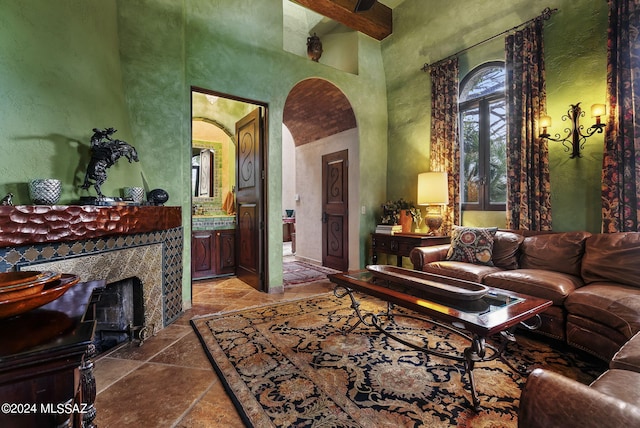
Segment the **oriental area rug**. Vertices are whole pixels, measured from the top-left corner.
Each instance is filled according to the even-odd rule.
[[[191,322],[210,360],[247,426],[266,427],[516,427],[519,396],[526,380],[498,360],[476,364],[474,374],[482,409],[476,412],[471,408],[468,380],[462,364],[416,351],[362,324],[349,333],[343,332],[356,322],[348,298],[340,299],[330,293],[307,299],[196,318]],[[511,344],[506,358],[517,367],[522,364],[544,367],[587,384],[606,369],[605,364],[561,345],[550,345],[531,336],[517,335],[517,342]],[[427,322],[396,316],[390,328],[403,339],[448,352],[461,352],[468,345],[462,338]],[[387,304],[372,298],[358,295],[363,310],[382,312]],[[399,308],[398,312],[412,313]]]
[[[336,273],[337,271],[332,269],[300,261],[283,262],[283,286],[288,287],[300,285],[325,279],[329,273]]]

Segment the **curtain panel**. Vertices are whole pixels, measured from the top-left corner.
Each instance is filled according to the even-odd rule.
[[[640,231],[640,200],[638,194],[640,190],[640,116],[636,110],[640,104],[640,43],[638,39],[640,30],[640,2],[636,0],[609,0],[608,50],[607,59],[607,98],[608,118],[605,136],[602,177],[602,232]]]
[[[442,235],[449,235],[453,225],[460,225],[460,151],[458,137],[458,95],[459,77],[458,58],[455,57],[430,66],[430,75],[432,84],[431,95],[431,135],[430,158],[430,170],[437,172],[448,172],[449,204],[442,209],[443,223],[441,230]]]
[[[547,140],[538,138],[538,120],[541,113],[546,111],[546,94],[543,37],[542,39],[543,19],[539,18],[524,28],[506,37],[505,43],[506,65],[507,135],[507,164],[508,172],[507,183],[507,228],[543,231],[552,229],[550,193],[549,162]]]

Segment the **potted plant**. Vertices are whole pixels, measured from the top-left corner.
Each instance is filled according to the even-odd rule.
[[[420,210],[416,208],[413,202],[409,202],[401,198],[395,201],[388,201],[382,206],[383,214],[381,221],[382,224],[393,225],[400,224],[402,227],[402,232],[411,232],[412,224],[415,220],[417,227],[422,219]]]

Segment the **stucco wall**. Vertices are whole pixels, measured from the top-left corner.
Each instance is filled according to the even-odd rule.
[[[387,186],[389,199],[404,198],[415,200],[418,174],[429,169],[430,141],[431,88],[429,75],[420,70],[424,63],[432,63],[539,15],[544,7],[558,8],[558,12],[546,23],[544,32],[548,114],[554,119],[554,133],[562,131],[561,118],[570,105],[580,101],[588,109],[592,103],[605,103],[606,81],[606,47],[607,3],[599,0],[551,0],[542,4],[525,0],[496,0],[488,7],[485,1],[449,0],[444,8],[438,0],[413,1],[407,0],[394,10],[394,33],[382,43],[389,104],[389,148]],[[602,134],[588,139],[581,159],[570,159],[559,143],[550,142],[550,171],[553,223],[554,230],[588,230],[594,232],[600,231],[600,174],[603,146]],[[461,80],[468,71],[485,62],[504,58],[503,37],[488,44],[473,48],[460,56]],[[474,212],[463,216],[466,223],[476,225],[500,225],[505,222],[502,214]],[[590,127],[592,120],[587,113],[583,123]]]
[[[278,288],[282,284],[281,217],[282,168],[281,137],[282,111],[288,92],[298,82],[311,76],[327,79],[341,89],[352,104],[359,125],[358,132],[362,151],[358,161],[367,171],[367,181],[362,183],[359,204],[374,208],[384,199],[386,191],[387,114],[385,80],[379,42],[358,34],[358,74],[347,73],[282,50],[282,0],[137,0],[29,0],[27,5],[17,2],[0,2],[0,96],[0,124],[3,154],[0,158],[0,193],[16,191],[16,203],[26,203],[26,182],[33,177],[54,177],[62,179],[65,186],[62,203],[69,203],[76,195],[73,185],[84,172],[78,170],[88,162],[88,146],[92,128],[113,126],[119,129],[118,136],[137,147],[142,162],[131,165],[124,162],[111,169],[104,189],[111,193],[124,186],[137,185],[166,188],[170,195],[169,205],[182,205],[187,250],[190,246],[190,87],[196,86],[268,104],[268,178],[267,182],[268,284]],[[376,222],[371,208],[361,217],[356,237],[365,241]],[[189,251],[184,251],[183,295],[186,305],[190,303]],[[361,248],[356,258],[363,266],[367,250]]]

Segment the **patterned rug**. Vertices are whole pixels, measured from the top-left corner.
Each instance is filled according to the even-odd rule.
[[[284,287],[287,287],[304,284],[321,280],[326,279],[327,274],[331,273],[335,273],[338,271],[332,269],[300,261],[283,262],[283,283]]]
[[[499,361],[477,364],[474,373],[482,409],[478,412],[471,410],[468,380],[462,365],[418,352],[363,325],[345,335],[341,331],[355,323],[349,301],[329,295],[195,319],[191,321],[212,363],[247,426],[266,427],[451,427],[516,427],[518,400],[525,380]],[[523,364],[542,366],[587,384],[607,368],[603,363],[564,347],[555,347],[527,336],[519,335],[516,343],[511,346],[507,358],[516,366]],[[457,336],[429,323],[396,316],[392,329],[404,339],[449,352],[460,352],[468,345]],[[372,298],[361,298],[361,309],[383,311],[384,304]]]

